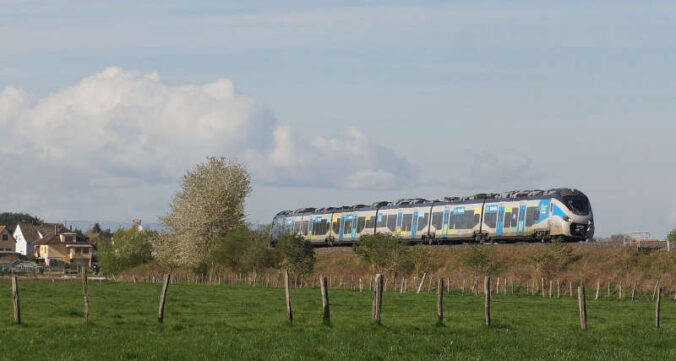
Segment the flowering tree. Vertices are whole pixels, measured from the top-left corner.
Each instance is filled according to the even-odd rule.
[[[244,224],[244,200],[251,190],[249,174],[242,165],[223,157],[209,157],[205,163],[199,164],[184,175],[181,189],[174,197],[170,205],[170,214],[161,219],[168,231],[160,236],[156,242],[155,257],[168,265],[198,268],[204,266],[208,257],[208,252],[226,233]]]

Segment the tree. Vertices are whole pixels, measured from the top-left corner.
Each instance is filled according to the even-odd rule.
[[[249,174],[242,165],[226,158],[209,157],[206,162],[198,165],[186,173],[180,190],[174,197],[170,205],[171,212],[161,220],[169,231],[157,239],[156,254],[159,260],[170,265],[192,267],[196,269],[205,267],[210,249],[230,231],[244,224],[244,200],[251,190]]]
[[[92,227],[87,233],[98,234],[102,232],[102,230],[99,223],[95,223]]]
[[[150,231],[139,231],[135,229],[131,229],[126,231],[120,230],[115,233],[110,243],[102,243],[98,252],[98,257],[105,273],[117,274],[125,269],[145,263],[152,260],[152,242],[154,233]]]
[[[316,261],[313,245],[309,241],[303,240],[298,235],[288,233],[281,236],[275,248],[275,252],[282,268],[286,269],[290,274],[296,277],[312,273],[314,269],[314,265]]]
[[[268,239],[266,230],[255,231],[242,225],[224,236],[217,242],[215,242],[213,247],[210,251],[208,261],[210,268],[214,268],[225,267],[237,272],[259,272],[267,268],[275,267],[277,264],[277,259],[276,255],[272,249],[268,247]]]
[[[676,241],[676,228],[675,228],[668,234],[666,239],[671,242],[672,242]]]
[[[377,233],[372,235],[367,235],[360,237],[359,241],[353,245],[353,250],[361,259],[366,264],[370,267],[372,272],[387,273],[395,275],[408,274],[415,268],[410,256],[410,248],[407,243],[388,234]]]
[[[4,212],[0,214],[0,225],[5,225],[12,233],[18,224],[23,223],[40,224],[44,222],[37,217],[26,213],[20,213]]]

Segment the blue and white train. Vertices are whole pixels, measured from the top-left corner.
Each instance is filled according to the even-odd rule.
[[[280,212],[273,218],[270,243],[275,245],[283,233],[295,233],[317,245],[349,244],[358,240],[360,236],[378,233],[391,234],[397,238],[431,244],[438,244],[447,242],[538,241],[545,242],[557,236],[570,241],[590,239],[594,232],[593,212],[587,196],[577,189],[559,188],[548,190],[515,191],[496,194],[478,194],[467,197],[447,197],[443,200],[405,199],[394,202],[377,202],[373,204],[323,208],[309,208]]]

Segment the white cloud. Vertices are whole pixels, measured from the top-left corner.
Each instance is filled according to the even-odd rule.
[[[76,187],[81,197],[102,197],[102,190],[126,189],[130,194],[153,185],[175,184],[186,170],[209,155],[225,156],[243,161],[251,170],[256,181],[265,184],[300,185],[345,188],[393,187],[406,181],[413,174],[411,165],[390,149],[374,144],[359,130],[352,128],[337,136],[307,139],[295,134],[291,128],[278,125],[272,114],[252,99],[238,93],[230,79],[220,79],[205,85],[169,85],[162,82],[156,73],[144,74],[111,67],[85,78],[73,86],[61,89],[46,97],[35,99],[21,89],[9,86],[0,93],[0,125],[4,139],[0,144],[0,160],[4,175],[0,180],[1,189],[11,189],[16,204],[32,199],[39,192],[68,194]],[[42,194],[36,202],[50,199],[49,194]],[[110,198],[97,201],[110,202]]]

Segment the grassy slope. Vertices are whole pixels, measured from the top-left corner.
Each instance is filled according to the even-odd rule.
[[[21,286],[23,326],[12,326],[10,283],[0,281],[0,359],[95,360],[157,359],[162,360],[244,359],[298,360],[303,359],[463,359],[486,360],[523,359],[634,359],[657,360],[676,359],[676,302],[663,300],[663,328],[657,331],[652,325],[654,306],[652,302],[608,301],[590,301],[588,305],[590,329],[585,332],[579,330],[576,302],[573,298],[551,299],[495,295],[493,304],[494,328],[483,328],[483,306],[481,297],[452,295],[446,297],[446,326],[435,326],[435,295],[386,293],[384,297],[383,326],[375,326],[370,321],[370,293],[344,290],[330,292],[333,327],[321,326],[319,293],[317,289],[292,289],[295,317],[293,327],[285,324],[283,289],[227,288],[223,286],[188,285],[170,285],[164,325],[158,325],[155,319],[159,284],[90,284],[91,324],[83,325],[81,314],[81,285],[74,283],[24,282]]]

